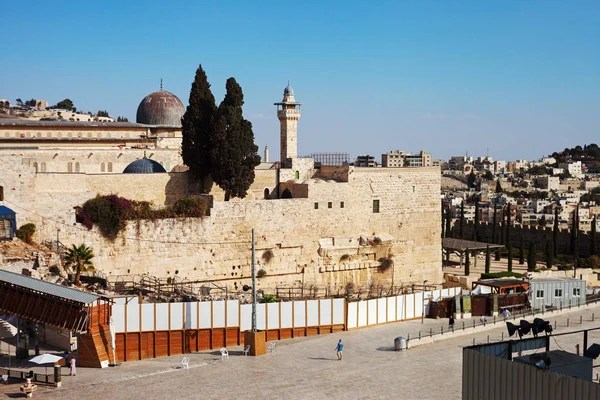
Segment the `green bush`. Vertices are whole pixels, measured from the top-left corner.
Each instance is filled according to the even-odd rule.
[[[261,278],[267,275],[267,274],[266,270],[262,269],[260,269],[256,274],[257,278]]]
[[[203,217],[207,215],[208,207],[208,201],[204,198],[186,198],[177,201],[173,206],[155,210],[152,206],[150,202],[142,201],[133,201],[114,195],[98,196],[85,202],[82,207],[75,207],[76,213],[76,221],[82,224],[90,230],[96,224],[103,236],[111,240],[115,239],[119,232],[123,230],[127,225],[127,221],[132,220],[190,217]]]
[[[525,275],[519,273],[506,271],[502,271],[500,272],[491,273],[487,274],[485,273],[481,274],[481,278],[479,279],[491,279],[509,277],[519,278],[523,278],[524,276]]]
[[[573,269],[573,266],[569,265],[561,265],[557,266],[558,271],[571,270]]]
[[[596,255],[592,255],[586,259],[584,264],[586,268],[593,268],[591,269],[599,268],[600,266],[600,257]]]
[[[384,272],[386,271],[394,265],[393,260],[392,261],[391,257],[383,257],[378,260],[380,264],[378,267],[377,266],[379,272]]]
[[[16,236],[21,240],[26,243],[30,244],[34,243],[32,237],[36,230],[36,226],[32,223],[28,223],[23,225],[16,231]]]
[[[272,303],[279,302],[279,299],[274,295],[263,295],[261,302],[262,303]]]

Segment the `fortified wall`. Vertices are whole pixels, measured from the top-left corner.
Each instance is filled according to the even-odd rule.
[[[187,173],[141,174],[97,174],[35,173],[35,169],[19,157],[0,157],[0,168],[11,168],[13,172],[2,179],[6,204],[17,212],[18,226],[30,221],[37,225],[37,241],[58,239],[65,245],[84,243],[94,249],[96,268],[108,275],[150,274],[159,277],[178,277],[190,280],[221,280],[220,284],[234,289],[250,282],[251,228],[255,228],[257,269],[264,269],[267,275],[259,281],[262,287],[273,287],[280,284],[309,283],[330,285],[363,284],[378,281],[397,284],[421,282],[426,279],[433,283],[442,281],[439,194],[440,176],[438,168],[398,169],[337,167],[321,171],[322,179],[309,179],[303,183],[287,182],[276,188],[276,170],[257,170],[257,177],[246,200],[225,202],[218,201],[218,190],[210,215],[202,219],[173,219],[130,222],[125,232],[112,242],[104,239],[95,228],[91,231],[76,223],[73,207],[98,194],[114,193],[130,199],[153,201],[156,205],[169,204],[186,195]],[[263,200],[266,188],[272,193],[283,188],[291,188],[292,198]],[[393,267],[381,273],[378,269],[382,259],[393,260]]]

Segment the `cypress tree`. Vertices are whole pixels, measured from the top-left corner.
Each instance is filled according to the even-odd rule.
[[[501,225],[500,240],[500,244],[506,244],[505,239],[505,230],[506,228],[504,212],[505,207],[502,207],[501,210],[501,215],[500,217],[502,221]]]
[[[502,193],[503,190],[500,182],[500,178],[499,180],[498,178],[495,191],[497,193]]]
[[[444,238],[445,236],[445,209],[442,201],[441,208],[441,238]]]
[[[596,222],[597,224],[596,216],[594,216],[592,223],[592,225],[590,235],[590,256],[592,255],[596,255]]]
[[[226,94],[217,111],[214,122],[214,134],[211,141],[211,156],[212,174],[214,182],[225,191],[225,201],[229,201],[231,197],[244,198],[255,177],[254,168],[261,162],[258,153],[258,148],[254,142],[254,137],[251,122],[243,118],[242,106],[244,103],[242,89],[234,78],[229,78],[226,83]]]
[[[487,245],[486,250],[485,269],[485,273],[488,274],[490,273],[491,259],[491,253],[489,245]]]
[[[470,259],[469,250],[467,247],[466,251],[465,266],[465,276],[468,276],[470,273]]]
[[[506,228],[506,245],[509,252],[512,250],[512,241],[510,233],[511,223],[511,214],[510,205],[509,203],[507,207]]]
[[[475,205],[475,216],[474,223],[473,240],[476,241],[478,240],[479,217],[479,200],[477,197]]]
[[[578,205],[575,210],[573,212],[572,222],[571,226],[570,247],[571,255],[575,255],[575,251],[577,235],[577,225],[578,209]]]
[[[508,266],[507,270],[510,272],[512,272],[513,266],[513,258],[512,249],[509,249],[508,256],[508,261],[507,266]]]
[[[464,198],[463,201],[461,203],[461,212],[459,226],[459,238],[461,239],[465,238],[463,237],[464,221]]]
[[[519,263],[520,265],[524,265],[525,261],[525,255],[524,257],[525,252],[524,245],[524,239],[522,235],[521,236],[520,242],[519,257]]]
[[[579,255],[580,251],[579,240],[579,216],[578,212],[579,208],[578,204],[576,208],[575,225],[575,236],[574,257],[574,267],[577,268],[579,267]]]
[[[533,241],[529,243],[528,256],[527,262],[528,266],[528,271],[535,271],[537,262],[536,255],[535,243]]]
[[[552,241],[550,240],[546,237],[546,246],[545,250],[546,266],[548,268],[552,268],[553,264],[553,256]]]
[[[211,174],[210,153],[210,141],[213,134],[212,123],[216,110],[215,100],[210,88],[205,71],[200,64],[196,72],[195,78],[190,91],[189,103],[182,119],[182,157],[185,165],[189,167],[190,174],[196,178],[202,180]]]
[[[558,207],[555,207],[554,217],[553,234],[553,249],[554,255],[553,253],[554,258],[558,258],[558,236],[559,230]]]
[[[451,212],[451,208],[449,205],[446,209],[446,236],[447,238],[451,237],[451,221],[452,217]]]
[[[494,211],[493,216],[492,233],[492,237],[491,242],[495,244],[497,239],[496,240],[496,235],[497,215],[497,206],[494,201]]]

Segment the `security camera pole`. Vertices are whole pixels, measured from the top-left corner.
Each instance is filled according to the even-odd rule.
[[[252,235],[251,239],[252,243],[251,268],[252,284],[252,332],[255,333],[257,332],[256,319],[256,286],[255,263],[255,245],[254,228],[252,228]]]

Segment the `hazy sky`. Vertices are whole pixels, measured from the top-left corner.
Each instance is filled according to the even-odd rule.
[[[0,98],[45,99],[54,104],[68,96],[80,110],[107,109],[112,116],[124,115],[134,122],[138,104],[145,95],[159,88],[160,77],[164,79],[164,89],[175,93],[186,105],[197,65],[203,64],[218,102],[223,98],[226,79],[233,75],[242,86],[245,97],[244,115],[253,122],[256,141],[261,150],[268,144],[273,159],[279,152],[279,125],[273,103],[281,100],[284,87],[290,79],[298,101],[305,103],[299,125],[299,155],[317,152],[342,152],[377,155],[395,149],[414,152],[425,149],[438,159],[456,155],[490,155],[497,159],[536,159],[555,150],[600,141],[600,1],[519,0],[515,1],[474,0],[412,1],[181,1],[2,1],[0,23],[3,32],[0,56]]]

